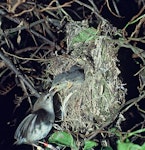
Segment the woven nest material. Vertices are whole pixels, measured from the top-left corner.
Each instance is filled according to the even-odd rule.
[[[61,127],[65,130],[70,130],[74,132],[78,132],[87,135],[91,133],[103,125],[104,123],[112,121],[116,115],[121,105],[124,101],[125,97],[125,90],[119,78],[118,77],[119,71],[115,64],[117,60],[116,55],[117,51],[112,40],[106,36],[97,35],[89,41],[78,42],[72,43],[73,38],[77,36],[78,31],[76,23],[72,22],[73,31],[69,28],[67,41],[69,46],[69,50],[72,54],[63,56],[64,55],[53,57],[55,58],[50,59],[50,63],[48,66],[49,73],[53,74],[55,76],[70,69],[74,65],[78,65],[84,69],[85,78],[84,82],[79,83],[74,85],[70,88],[64,89],[59,92],[60,100],[63,107],[65,103],[65,109],[63,108],[63,117]],[[82,31],[79,25],[79,33],[83,31],[86,27],[82,27]],[[75,26],[77,31],[75,33]],[[69,27],[71,27],[70,23]],[[70,37],[69,32],[71,35]],[[74,35],[71,34],[74,33]]]

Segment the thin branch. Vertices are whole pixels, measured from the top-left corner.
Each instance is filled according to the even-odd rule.
[[[29,30],[28,28],[28,32],[29,31],[32,33],[36,36],[40,38],[52,46],[56,47],[56,49],[60,49],[62,48],[58,45],[55,45],[57,44],[53,42],[48,39],[42,35],[30,28]],[[21,21],[17,18],[13,18],[9,16],[6,16],[6,18],[18,24],[20,24]],[[22,30],[27,29],[27,27],[23,26],[25,27],[21,27],[20,29],[14,28],[13,30],[17,31],[21,29],[21,30],[24,29]],[[27,24],[27,22],[24,23]],[[43,19],[42,21],[44,21]],[[39,23],[39,22],[38,21],[38,23]],[[33,23],[33,25],[34,25],[34,24]],[[10,31],[9,30],[9,32],[10,32]],[[26,30],[26,31],[27,31],[27,30]]]
[[[2,48],[1,50],[6,54],[10,56],[14,57],[18,59],[30,61],[44,61],[48,62],[48,60],[39,58],[37,58],[39,59],[35,58],[21,57],[7,52]]]
[[[0,56],[1,58],[12,71],[21,79],[30,90],[32,94],[33,94],[37,97],[38,97],[39,99],[40,95],[34,88],[25,78],[22,74],[23,73],[20,73],[14,65],[10,60],[10,59],[3,55],[5,54],[2,53],[2,49],[0,52]]]
[[[67,2],[59,6],[55,7],[50,6],[57,0],[52,0],[54,1],[51,1],[49,5],[45,8],[41,9],[40,12],[43,12],[47,10],[55,10],[65,7],[70,7],[71,5],[74,1],[75,0],[73,0],[69,2]]]
[[[75,2],[91,10],[101,21],[105,21],[105,19],[101,16],[97,10],[99,9],[96,10],[96,6],[95,8],[90,6],[91,5],[88,5],[78,0],[74,0]],[[94,4],[90,1],[88,1],[92,4],[93,4],[94,7]]]
[[[125,18],[121,16],[116,14],[111,10],[110,5],[108,0],[106,0],[106,3],[109,10],[113,15],[119,18]]]

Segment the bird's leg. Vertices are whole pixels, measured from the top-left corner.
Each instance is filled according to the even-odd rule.
[[[46,147],[52,150],[57,150],[57,148],[56,148],[50,144],[40,141],[37,142],[41,144],[42,144]]]
[[[42,147],[35,144],[33,144],[31,145],[37,148],[37,150],[44,150]]]

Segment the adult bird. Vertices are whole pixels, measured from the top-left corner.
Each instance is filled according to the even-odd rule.
[[[33,107],[32,113],[25,117],[24,119],[20,124],[16,130],[14,137],[16,140],[15,144],[28,144],[36,146],[36,142],[46,137],[52,128],[53,124],[55,120],[55,116],[53,102],[53,97],[55,93],[54,91],[51,91],[47,94],[45,94],[41,96],[40,97],[35,103]]]
[[[17,141],[16,140],[15,144],[28,144],[36,146],[36,142],[46,137],[52,128],[53,124],[55,120],[55,116],[53,102],[53,97],[55,93],[62,90],[62,89],[66,89],[80,82],[84,81],[84,73],[83,69],[78,66],[75,65],[71,67],[69,71],[58,74],[54,79],[52,83],[52,87],[50,88],[49,93],[42,96],[37,100],[33,107],[32,113],[25,117],[23,121],[21,122],[16,131],[14,137]]]

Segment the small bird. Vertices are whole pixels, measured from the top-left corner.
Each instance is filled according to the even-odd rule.
[[[61,102],[61,116],[62,122],[66,114],[66,110],[71,96],[76,92],[79,86],[83,86],[83,84],[85,80],[85,76],[84,69],[76,65],[75,65],[71,67],[69,71],[63,72],[59,74],[53,79],[52,86],[50,90],[54,90],[54,89],[58,92],[59,92],[63,91],[61,92],[65,95],[62,96],[63,98]]]
[[[17,141],[13,144],[17,144],[17,145],[21,144],[25,144],[36,145],[35,143],[40,140],[46,137],[52,128],[53,124],[55,120],[55,116],[53,102],[53,97],[55,93],[54,91],[50,91],[49,93],[41,96],[40,97],[35,103],[33,107],[32,113],[25,117],[23,121],[20,124],[16,130],[14,137]]]
[[[70,86],[77,85],[77,83],[81,83],[85,80],[85,76],[84,71],[82,68],[76,65],[75,65],[71,67],[70,70],[67,71],[59,74],[55,77],[52,83],[52,88],[50,89],[56,88],[56,91],[61,91],[59,90],[65,89]]]
[[[61,73],[55,77],[52,83],[52,86],[49,91],[48,94],[42,95],[35,103],[33,107],[32,113],[25,117],[16,130],[14,137],[17,141],[16,140],[15,144],[28,144],[36,146],[36,142],[46,137],[52,128],[53,124],[55,120],[55,116],[53,102],[53,97],[55,93],[61,91],[61,90],[69,88],[69,85],[73,86],[80,82],[83,82],[85,77],[83,69],[78,66],[75,65],[71,67],[69,71]]]

